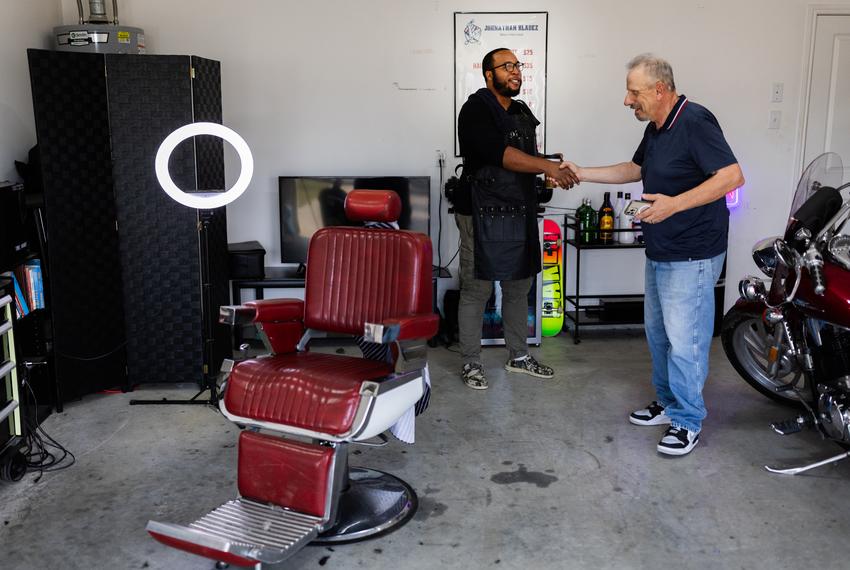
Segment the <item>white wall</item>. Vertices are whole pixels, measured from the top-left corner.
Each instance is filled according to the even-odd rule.
[[[257,239],[268,249],[267,263],[279,259],[276,183],[277,175],[392,174],[430,175],[434,180],[432,209],[436,209],[437,148],[450,156],[446,171],[453,169],[453,11],[549,11],[548,151],[560,151],[581,164],[601,164],[630,159],[644,129],[623,106],[625,62],[639,52],[653,51],[671,60],[680,92],[715,112],[747,177],[742,206],[732,213],[728,276],[733,285],[744,274],[756,271],[748,253],[754,240],[781,231],[800,166],[796,161],[805,64],[808,3],[801,0],[646,0],[637,4],[615,0],[540,0],[533,4],[500,0],[455,2],[400,0],[258,0],[238,3],[221,0],[121,0],[121,23],[145,28],[149,53],[191,53],[222,61],[224,121],[247,138],[255,153],[256,175],[248,194],[229,207],[229,241]],[[575,207],[583,196],[593,195],[598,205],[602,187],[588,184],[568,193],[558,194],[552,204]],[[456,232],[450,219],[444,219],[443,260],[455,251]],[[784,118],[780,130],[767,130],[768,110],[781,109]],[[64,23],[76,22],[76,1],[61,0]],[[771,84],[784,82],[785,102],[770,104]],[[27,83],[23,62],[14,69],[21,82]],[[734,287],[727,287],[727,307],[735,297]],[[6,18],[3,28],[20,27]],[[26,135],[32,126],[22,119]],[[850,7],[847,1],[832,4]]]
[[[30,83],[26,53],[26,48],[46,48],[50,30],[61,22],[61,0],[3,0],[3,16],[0,37],[0,110],[0,180],[19,180],[14,167],[14,160],[27,161],[27,151],[35,144],[35,132]]]

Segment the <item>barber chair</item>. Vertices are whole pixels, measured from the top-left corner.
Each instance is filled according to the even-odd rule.
[[[437,332],[438,318],[432,313],[431,246],[428,236],[406,231],[352,227],[328,227],[315,232],[309,246],[304,301],[289,299],[259,300],[240,306],[221,306],[219,321],[233,325],[254,323],[271,354],[237,362],[225,361],[222,370],[221,413],[244,429],[240,434],[238,452],[238,496],[187,526],[150,521],[146,529],[158,542],[228,564],[256,567],[282,562],[310,542],[333,543],[354,541],[386,533],[404,524],[414,513],[418,502],[412,488],[393,475],[366,468],[348,466],[348,445],[371,441],[382,434],[423,395],[427,340]],[[308,351],[309,340],[316,331],[364,336],[370,342],[392,344],[395,363]],[[345,199],[346,216],[355,221],[395,221],[402,210],[398,195],[390,191],[354,190]]]

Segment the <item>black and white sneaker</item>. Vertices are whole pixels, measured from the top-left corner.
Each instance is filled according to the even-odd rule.
[[[476,390],[484,390],[488,388],[488,384],[483,365],[477,362],[466,363],[462,368],[461,377],[464,383],[469,387]]]
[[[652,401],[646,408],[638,410],[629,415],[629,420],[631,424],[643,426],[650,426],[666,424],[670,424],[671,420],[665,413],[665,407],[656,401]]]
[[[550,367],[539,363],[530,354],[520,358],[508,360],[505,365],[505,369],[510,372],[523,373],[540,378],[551,379],[554,375],[554,370]]]
[[[671,426],[666,430],[664,435],[659,442],[657,446],[657,451],[669,455],[675,455],[679,456],[687,454],[695,447],[699,440],[699,433],[692,432],[684,428],[680,428]]]

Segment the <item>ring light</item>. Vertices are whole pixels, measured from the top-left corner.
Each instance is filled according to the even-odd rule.
[[[157,178],[164,191],[173,199],[183,205],[197,209],[215,209],[226,205],[235,200],[247,189],[253,174],[254,163],[252,154],[245,140],[233,130],[220,124],[207,122],[190,123],[179,128],[166,137],[158,149],[155,160],[155,169]],[[241,166],[240,176],[232,187],[224,192],[210,192],[188,193],[181,190],[173,181],[170,175],[168,165],[172,152],[184,140],[199,135],[207,135],[216,136],[230,143],[239,155]]]

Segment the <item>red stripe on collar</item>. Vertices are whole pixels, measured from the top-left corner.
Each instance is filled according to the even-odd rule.
[[[687,105],[688,101],[687,97],[685,97],[679,107],[672,119],[666,130],[670,130],[672,128],[676,121],[683,108]]]

